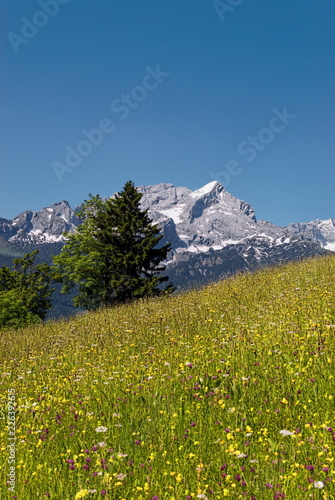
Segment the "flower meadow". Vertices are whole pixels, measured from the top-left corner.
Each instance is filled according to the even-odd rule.
[[[267,499],[335,499],[335,375],[334,371],[335,343],[335,258],[331,256],[239,275],[203,289],[79,315],[67,321],[51,322],[16,331],[1,331],[1,364],[0,499],[106,500]],[[7,420],[3,418],[6,412],[8,395],[15,389],[15,488],[9,491],[10,475]]]

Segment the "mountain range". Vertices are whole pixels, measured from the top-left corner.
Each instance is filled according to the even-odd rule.
[[[148,214],[154,223],[158,223],[164,236],[162,242],[172,242],[172,248],[166,263],[166,273],[178,290],[206,284],[241,271],[250,271],[257,268],[335,251],[335,219],[317,220],[306,223],[294,223],[284,227],[280,227],[263,220],[257,220],[253,206],[232,196],[219,182],[214,181],[195,191],[182,187],[177,187],[167,183],[137,187],[142,194],[141,209],[148,209]],[[80,219],[76,215],[80,207],[71,208],[67,201],[60,201],[37,212],[27,210],[11,220],[0,218],[0,265],[9,265],[12,258],[39,248],[39,261],[50,261],[52,255],[60,252],[65,240],[63,231],[74,231],[80,223]]]

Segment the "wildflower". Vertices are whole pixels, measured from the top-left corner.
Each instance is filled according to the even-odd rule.
[[[305,468],[308,472],[309,471],[313,472],[315,468],[313,465],[306,465]]]
[[[317,481],[315,482],[314,483],[314,487],[320,489],[324,487],[324,483],[321,481]]]
[[[87,489],[81,489],[81,490],[77,492],[75,496],[75,500],[78,500],[85,497],[89,493]]]
[[[196,498],[198,498],[204,500],[208,500],[208,497],[204,494],[198,494]]]
[[[127,475],[122,473],[118,474],[116,477],[117,479],[122,481],[123,480],[125,479]]]
[[[293,435],[294,433],[290,431],[283,429],[285,430],[281,430],[278,432],[284,436]]]
[[[94,430],[97,432],[103,432],[103,433],[107,431],[108,429],[107,427],[101,426],[99,427],[98,427]]]

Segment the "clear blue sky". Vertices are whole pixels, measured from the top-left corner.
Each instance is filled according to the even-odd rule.
[[[333,195],[335,176],[335,63],[335,1],[328,0],[229,0],[234,7],[215,8],[211,0],[56,0],[3,0],[0,7],[1,29],[1,173],[0,216],[10,218],[27,209],[36,210],[66,198],[73,207],[83,201],[89,193],[109,196],[130,179],[137,185],[167,182],[196,189],[216,178],[222,181],[233,195],[254,205],[257,217],[282,225],[295,221],[335,218]],[[84,156],[76,167],[66,162],[67,146],[76,149],[79,143]],[[94,130],[101,124],[109,131],[93,137],[97,145],[85,145],[82,130]],[[54,161],[65,165],[68,171],[57,177],[52,165]],[[286,108],[290,118],[276,118]],[[157,64],[164,75],[153,77]],[[227,182],[227,167],[233,174]]]

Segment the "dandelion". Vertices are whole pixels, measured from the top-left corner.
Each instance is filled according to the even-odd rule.
[[[107,432],[108,428],[103,426],[99,426],[101,427],[98,427],[94,430],[97,432],[103,432],[101,433]]]
[[[316,481],[315,483],[314,481],[314,486],[315,488],[320,489],[324,487],[324,483],[321,481]]]

